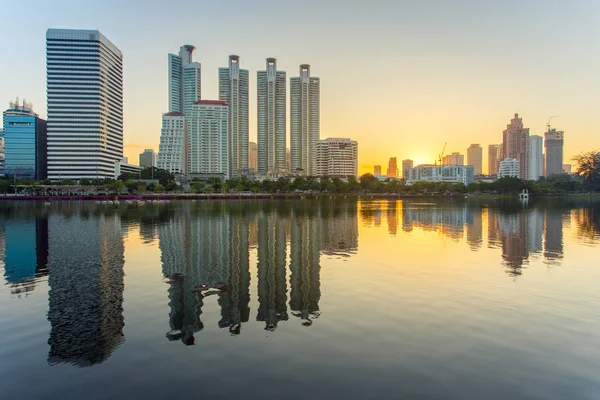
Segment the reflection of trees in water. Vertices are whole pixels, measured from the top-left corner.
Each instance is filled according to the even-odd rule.
[[[597,243],[600,239],[600,203],[594,202],[590,203],[589,207],[573,209],[571,213],[572,217],[575,222],[577,229],[577,237],[585,243]]]

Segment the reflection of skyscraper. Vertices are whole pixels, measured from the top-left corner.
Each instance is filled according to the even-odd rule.
[[[502,256],[504,263],[507,267],[506,273],[511,276],[517,276],[522,274],[521,270],[523,264],[529,257],[527,233],[528,231],[528,219],[526,214],[522,213],[515,213],[509,214],[499,213],[500,240],[502,245]]]
[[[563,215],[558,211],[547,209],[546,208],[544,217],[545,217],[544,256],[549,262],[563,258]]]
[[[48,225],[49,239],[49,251],[48,260],[50,292],[48,318],[51,324],[51,330],[49,340],[50,350],[48,358],[49,363],[69,362],[79,366],[87,366],[104,362],[124,339],[123,332],[124,321],[122,308],[124,284],[123,277],[124,249],[119,216],[101,216],[91,219],[82,219],[76,216],[65,217],[53,215],[49,217]]]
[[[481,208],[472,208],[466,207],[467,216],[466,227],[466,232],[467,242],[472,250],[476,250],[480,248],[482,244],[482,212]]]
[[[409,226],[418,227],[426,231],[439,231],[445,236],[457,240],[461,239],[464,235],[464,227],[466,220],[466,206],[456,207],[425,206],[404,201],[402,205],[402,216],[403,230],[407,232]]]
[[[358,245],[358,230],[357,207],[356,201],[336,201],[334,202],[325,202],[320,205],[321,212],[322,232],[322,250],[324,254],[347,256],[356,252]]]
[[[538,253],[542,251],[542,235],[544,222],[542,213],[539,209],[535,208],[531,210],[528,216],[528,248],[530,253]]]
[[[13,293],[19,293],[32,291],[34,287],[34,277],[47,274],[48,244],[48,220],[44,218],[29,217],[27,218],[11,219],[5,222],[3,233],[5,240],[4,274],[6,281],[14,287]]]
[[[389,200],[387,207],[387,214],[388,232],[393,235],[396,235],[397,231],[398,224],[397,207],[397,200]]]
[[[312,325],[313,320],[319,316],[320,285],[319,220],[313,217],[294,212],[291,221],[291,280],[290,307],[294,316],[301,318],[306,326]]]
[[[266,325],[265,329],[276,329],[278,321],[288,319],[287,309],[286,262],[286,223],[288,219],[280,218],[273,212],[268,211],[259,215],[258,220],[258,296],[259,306],[257,316],[257,321],[264,321]]]

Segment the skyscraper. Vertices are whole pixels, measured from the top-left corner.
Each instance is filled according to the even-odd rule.
[[[171,173],[178,175],[187,175],[188,165],[188,130],[186,120],[182,112],[170,112],[162,115],[162,126],[159,147],[158,160],[157,164],[158,168],[167,170]]]
[[[474,167],[474,171],[475,175],[482,175],[482,147],[478,144],[472,144],[467,150],[467,165],[471,165]]]
[[[310,76],[310,65],[306,64],[301,64],[299,72],[299,77],[292,77],[290,80],[290,90],[291,94],[290,98],[291,114],[290,120],[291,138],[291,172],[306,175],[315,175],[317,172],[317,142],[320,137],[320,78]]]
[[[543,138],[538,135],[532,135],[529,137],[528,156],[529,160],[529,164],[528,179],[536,181],[542,176],[544,175],[544,169]]]
[[[249,142],[249,169],[255,172],[256,174],[258,163],[258,148],[257,143],[253,142]]]
[[[142,167],[156,167],[157,163],[157,156],[153,149],[145,149],[139,156],[139,165]]]
[[[497,144],[492,144],[488,146],[488,175],[497,175],[498,171],[499,163],[501,157],[500,155],[502,146]]]
[[[386,176],[389,178],[397,178],[398,174],[397,161],[397,157],[393,157],[389,159],[387,171]]]
[[[234,177],[247,173],[248,167],[248,152],[249,130],[248,114],[249,112],[249,79],[248,70],[240,69],[240,57],[232,54],[229,58],[229,63],[227,68],[219,68],[219,100],[227,102],[229,109],[228,133],[229,159],[229,176]]]
[[[192,110],[186,119],[188,122],[188,173],[192,175],[195,174],[220,174],[225,179],[229,179],[228,140],[228,108],[226,102],[218,100],[199,100],[192,106]]]
[[[376,176],[380,176],[381,174],[381,166],[379,165],[375,165],[374,168],[374,175]]]
[[[317,144],[317,175],[322,176],[335,176],[339,177],[354,176],[358,176],[358,143],[353,140],[345,138],[326,138],[328,139],[319,140]]]
[[[453,152],[453,153],[448,155],[444,157],[443,161],[443,165],[464,165],[464,155],[461,154],[457,152]]]
[[[266,71],[257,71],[258,125],[257,133],[258,141],[258,174],[263,175],[273,172],[281,172],[286,171],[286,73],[277,69],[276,58],[267,58],[266,63]]]
[[[563,157],[564,135],[564,131],[558,131],[554,128],[548,130],[545,134],[546,162],[546,176],[563,173]]]
[[[197,62],[192,62],[192,54],[195,49],[193,45],[184,45],[180,47],[179,55],[171,54],[168,55],[169,79],[169,112],[183,112],[184,114],[191,111],[192,105],[201,98],[201,64]]]
[[[48,142],[48,179],[110,178],[114,177],[115,163],[123,158],[123,57],[121,51],[97,30],[83,30],[49,29],[46,34]]]
[[[404,180],[408,179],[408,174],[409,170],[413,168],[414,162],[413,164],[413,160],[408,159],[404,159],[402,163],[402,177]]]
[[[517,160],[519,165],[519,172],[518,177],[521,179],[527,179],[529,172],[528,150],[529,138],[529,128],[524,128],[522,118],[519,118],[518,114],[515,114],[511,122],[503,133],[503,157]]]
[[[2,152],[6,151],[5,162],[5,172],[8,177],[18,179],[36,179],[41,180],[46,179],[47,171],[47,123],[33,112],[31,105],[24,101],[21,106],[18,101],[10,103],[10,108],[3,112],[3,123],[5,130],[4,144]]]

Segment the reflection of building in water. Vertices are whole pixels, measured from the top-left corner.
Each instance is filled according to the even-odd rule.
[[[563,214],[558,210],[554,210],[547,208],[545,211],[544,257],[549,261],[559,260],[563,258]]]
[[[466,222],[466,206],[456,207],[441,207],[438,205],[424,205],[412,204],[408,202],[403,202],[402,222],[403,226],[403,230],[408,231],[404,227],[408,226],[421,228],[425,231],[432,231],[439,232],[446,236],[456,240],[462,239],[464,232],[464,226]]]
[[[159,244],[164,276],[169,279],[170,331],[167,335],[168,340],[181,339],[186,345],[195,344],[194,334],[202,329],[204,325],[200,319],[203,303],[208,295],[218,295],[222,318],[218,325],[222,327],[229,327],[232,332],[239,333],[241,322],[248,322],[249,312],[249,220],[247,216],[220,210],[221,204],[204,204],[195,209],[193,218],[189,208],[185,208],[176,218],[158,227]]]
[[[322,253],[329,255],[349,256],[357,251],[358,247],[358,231],[357,202],[353,201],[349,202],[344,202],[337,201],[333,202],[325,202],[320,204],[321,216],[320,221],[322,225]]]
[[[396,235],[398,227],[397,200],[389,200],[387,207],[387,214],[388,232],[392,235]]]
[[[289,219],[279,215],[273,211],[260,212],[258,219],[258,267],[258,296],[259,306],[257,316],[257,321],[264,321],[266,325],[265,329],[274,330],[277,326],[278,321],[288,320],[287,306],[286,263],[286,232]]]
[[[522,264],[529,258],[527,233],[528,231],[528,221],[527,214],[523,213],[514,213],[508,214],[498,213],[500,240],[502,247],[502,256],[504,263],[507,267],[506,273],[512,276],[521,275]]]
[[[489,208],[487,210],[488,236],[488,248],[497,248],[501,246],[500,239],[500,230],[499,223],[498,212]]]
[[[318,216],[308,216],[302,213],[293,212],[291,223],[291,280],[290,307],[293,315],[302,319],[305,326],[311,325],[314,319],[319,316],[320,284],[320,245],[319,241],[320,227],[320,220]]]
[[[482,245],[482,233],[483,229],[482,224],[482,212],[481,208],[470,208],[466,207],[466,232],[467,242],[471,249],[475,250],[479,249]]]
[[[49,305],[48,318],[51,324],[51,330],[49,340],[50,350],[48,358],[49,364],[66,362],[81,366],[88,366],[102,362],[108,358],[118,345],[124,340],[123,328],[124,252],[120,218],[116,215],[106,216],[100,215],[96,218],[82,219],[74,215],[68,217],[53,215],[48,219],[49,245],[48,265],[49,273]]]
[[[40,217],[20,217],[16,219],[10,219],[5,222],[1,235],[5,242],[2,247],[5,252],[3,259],[5,264],[4,269],[4,275],[7,283],[11,285],[13,294],[30,293],[35,287],[35,277],[47,275],[48,241],[48,219]]]
[[[529,213],[528,218],[528,249],[530,253],[540,253],[542,250],[542,235],[544,223],[542,211],[537,208],[533,208]]]

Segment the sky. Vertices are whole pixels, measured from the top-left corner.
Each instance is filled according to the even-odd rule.
[[[565,131],[565,163],[581,151],[600,148],[596,116],[600,89],[600,2],[595,0],[471,0],[368,1],[340,0],[269,1],[265,0],[216,2],[201,0],[187,1],[127,0],[81,1],[0,0],[3,17],[0,31],[0,109],[18,96],[32,102],[40,116],[46,116],[45,57],[45,32],[49,28],[98,29],[124,53],[124,131],[125,155],[135,164],[143,148],[158,149],[162,113],[167,112],[167,53],[177,53],[181,44],[193,44],[197,49],[193,57],[202,64],[202,99],[218,99],[218,68],[226,66],[229,54],[239,54],[241,67],[250,70],[250,140],[256,141],[256,70],[264,70],[266,57],[277,57],[279,69],[297,77],[300,63],[311,64],[311,75],[321,77],[321,137],[349,137],[359,142],[359,173],[372,172],[373,165],[382,165],[384,172],[390,157],[414,159],[415,164],[433,163],[447,141],[446,154],[457,151],[464,154],[471,143],[480,143],[484,149],[484,173],[487,169],[487,145],[501,142],[503,130],[517,112],[532,134],[543,135],[548,118],[553,115],[552,126]]]

